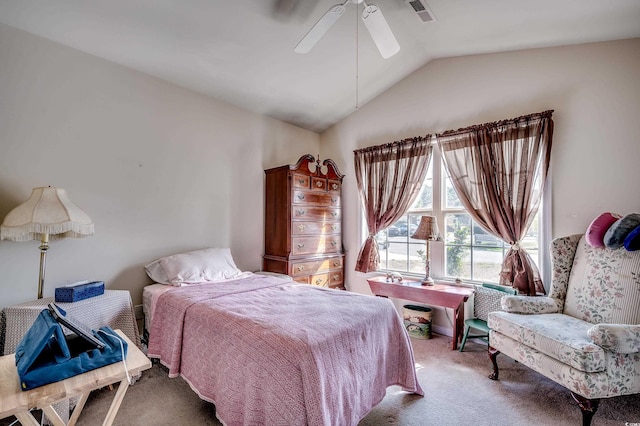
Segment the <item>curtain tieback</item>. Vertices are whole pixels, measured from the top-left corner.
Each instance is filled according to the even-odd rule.
[[[520,250],[520,246],[518,242],[517,242],[512,245],[511,246],[510,248],[515,251],[516,251]]]

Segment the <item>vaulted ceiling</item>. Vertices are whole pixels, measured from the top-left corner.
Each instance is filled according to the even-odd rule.
[[[294,47],[336,0],[0,0],[0,22],[132,68],[240,107],[276,118],[316,132],[323,131],[433,59],[439,58],[640,37],[640,0],[424,0],[436,18],[435,22],[423,22],[406,0],[376,0],[400,46],[400,52],[386,60],[382,58],[360,18],[364,5],[346,4],[344,15],[307,54],[294,53]]]

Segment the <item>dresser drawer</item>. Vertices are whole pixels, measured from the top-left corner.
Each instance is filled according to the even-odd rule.
[[[342,248],[341,235],[328,235],[326,236],[293,237],[292,255],[316,254],[329,253],[337,253],[341,251]]]
[[[298,283],[303,284],[307,284],[311,283],[309,282],[310,276],[308,275],[303,276],[293,277],[293,280]]]
[[[313,207],[298,205],[293,207],[292,220],[297,221],[305,220],[306,221],[339,221],[341,212],[339,208],[317,207]]]
[[[329,274],[324,273],[326,274],[317,274],[310,277],[310,279],[309,284],[321,287],[329,287],[330,285],[330,279]]]
[[[339,194],[341,190],[341,182],[338,180],[328,180],[328,191],[331,193],[337,193]]]
[[[341,224],[338,222],[296,222],[292,224],[292,235],[304,235],[339,234],[341,231]]]
[[[329,272],[329,285],[330,287],[334,287],[343,286],[344,282],[343,271],[341,270],[336,270],[338,271],[333,271]]]
[[[328,272],[333,269],[339,269],[340,274],[342,274],[342,257],[335,257],[315,261],[299,262],[295,262],[291,264],[291,270],[290,274],[295,277],[319,273]]]
[[[313,177],[311,177],[311,190],[326,192],[327,190],[327,179],[323,178]]]
[[[311,179],[310,176],[303,175],[294,173],[292,177],[292,181],[294,189],[295,188],[302,188],[309,189],[310,187],[310,183]]]
[[[336,207],[340,206],[340,196],[336,194],[332,194],[320,192],[316,192],[300,190],[295,190],[293,196],[292,204],[297,204],[318,205],[323,206]]]
[[[344,284],[342,272],[341,271],[337,273],[332,273],[318,274],[295,277],[293,278],[295,282],[303,284],[309,284],[324,287],[344,289]]]

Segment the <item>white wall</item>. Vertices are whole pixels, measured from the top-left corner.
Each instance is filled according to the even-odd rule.
[[[142,287],[149,282],[142,265],[160,256],[205,247],[230,247],[238,266],[244,270],[259,270],[263,251],[263,169],[295,162],[302,154],[319,152],[319,136],[314,133],[227,105],[129,69],[0,24],[0,219],[29,196],[33,187],[50,185],[65,188],[71,199],[88,213],[95,223],[96,234],[90,238],[53,241],[47,255],[45,296],[51,296],[56,285],[83,279],[105,280],[108,289],[129,289],[135,304],[141,303]],[[0,244],[0,308],[36,298],[39,257],[38,241],[18,243],[3,240]]]
[[[360,203],[357,192],[353,164],[353,150],[409,137],[448,130],[550,109],[554,109],[555,130],[552,151],[552,233],[554,237],[584,232],[593,218],[605,210],[626,214],[640,211],[640,64],[640,39],[444,59],[431,62],[321,135],[322,155],[344,165],[344,242],[347,253],[346,284],[353,291],[370,293],[364,275],[353,271],[362,240]]]

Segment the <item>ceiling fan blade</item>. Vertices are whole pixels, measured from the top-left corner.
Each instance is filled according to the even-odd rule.
[[[400,49],[400,47],[387,22],[378,6],[370,4],[372,5],[366,5],[362,15],[362,20],[374,41],[382,56],[385,59],[390,57],[397,53]]]
[[[308,53],[314,46],[345,12],[345,4],[338,4],[331,7],[309,31],[293,50],[298,53]]]

